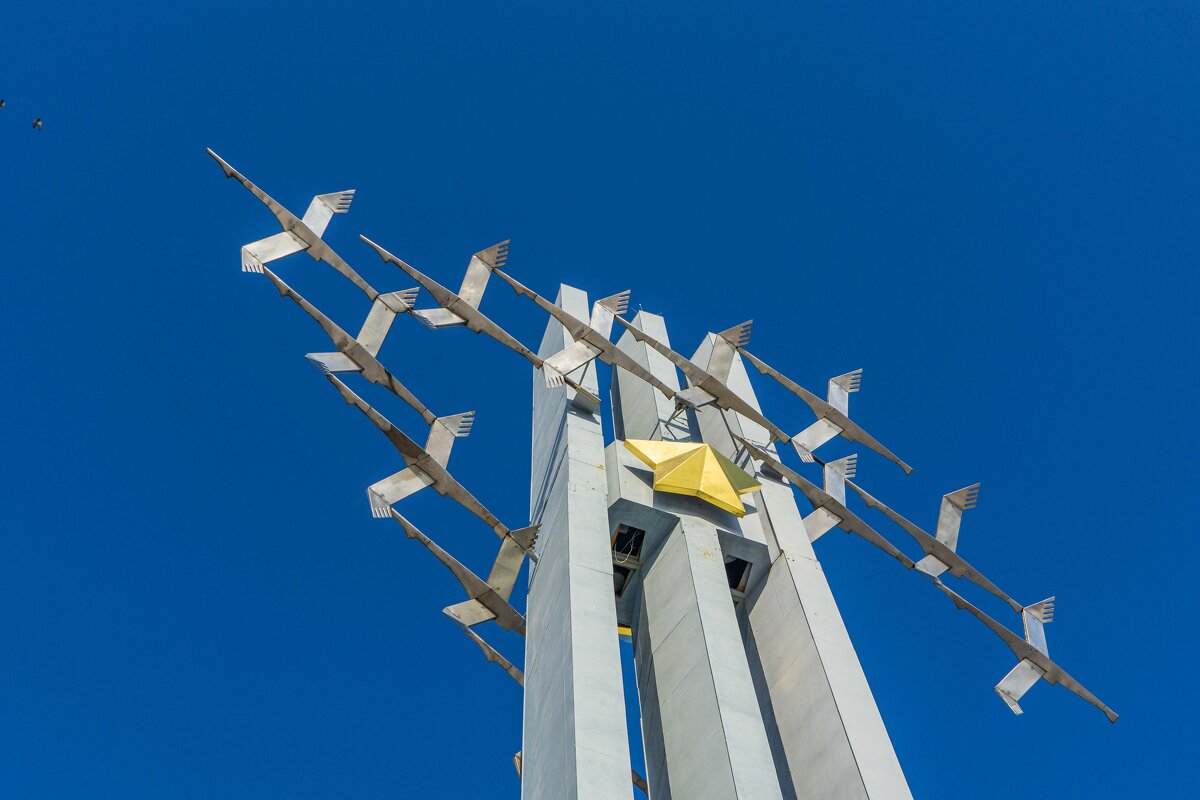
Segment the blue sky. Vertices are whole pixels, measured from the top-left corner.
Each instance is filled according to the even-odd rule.
[[[1022,601],[1059,596],[1049,646],[1061,664],[1123,715],[1117,726],[1060,688],[1037,685],[1014,718],[990,689],[1012,664],[1005,646],[916,577],[852,537],[825,536],[818,550],[915,795],[924,798],[1185,796],[1198,787],[1190,763],[1197,619],[1189,578],[1196,559],[1196,269],[1200,252],[1200,11],[1193,3],[444,4],[376,4],[14,5],[0,27],[2,328],[5,340],[3,531],[0,544],[0,785],[17,797],[518,797],[509,756],[520,747],[520,693],[439,614],[459,590],[396,525],[370,519],[362,488],[398,468],[393,450],[301,358],[327,346],[320,331],[261,278],[238,271],[238,247],[275,231],[273,218],[203,154],[209,145],[297,213],[315,193],[358,188],[351,214],[333,220],[326,240],[382,290],[410,285],[355,239],[360,232],[451,285],[473,251],[511,237],[511,274],[549,295],[562,280],[601,296],[631,287],[636,306],[666,314],[676,346],[688,353],[705,333],[754,317],[753,351],[812,389],[839,372],[866,369],[852,414],[917,469],[911,476],[864,452],[858,482],[918,523],[932,526],[942,493],[982,480],[981,504],[965,520],[959,551]],[[439,414],[477,408],[475,432],[455,448],[454,472],[514,527],[527,519],[529,369],[516,355],[461,330],[434,333],[400,319],[382,357]],[[495,539],[445,500],[420,496],[405,513],[463,559],[484,570]],[[278,272],[349,329],[366,313],[361,294],[327,267],[297,255]],[[545,317],[501,285],[484,298],[485,310],[526,343],[537,343]],[[763,384],[765,411],[787,429],[808,424],[805,408]],[[367,392],[396,423],[418,434],[421,420],[393,398]],[[521,642],[495,637],[514,656]]]

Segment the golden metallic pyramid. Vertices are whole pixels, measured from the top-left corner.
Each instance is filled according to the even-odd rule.
[[[705,443],[634,440],[625,440],[625,447],[654,470],[653,488],[658,491],[694,496],[740,517],[746,513],[739,495],[757,491],[760,487],[753,477]]]

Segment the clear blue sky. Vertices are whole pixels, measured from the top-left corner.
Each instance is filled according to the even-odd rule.
[[[866,369],[852,413],[917,469],[910,478],[868,452],[860,460],[859,482],[919,523],[932,525],[942,493],[982,480],[981,504],[965,521],[960,551],[1024,602],[1059,596],[1050,653],[1123,715],[1117,726],[1064,690],[1039,683],[1014,718],[990,689],[1013,664],[1005,647],[926,584],[859,540],[830,534],[817,546],[916,797],[930,798],[1187,796],[1195,792],[1196,630],[1196,273],[1200,253],[1200,11],[1194,3],[376,3],[293,3],[259,12],[248,3],[9,5],[1,23],[0,327],[6,340],[0,588],[0,795],[31,798],[518,797],[509,756],[520,747],[520,693],[439,614],[459,590],[395,524],[370,519],[363,487],[399,468],[388,443],[338,398],[301,356],[327,347],[320,330],[259,277],[239,272],[238,247],[277,230],[271,215],[204,156],[209,145],[298,213],[314,194],[357,187],[352,213],[332,221],[327,240],[383,290],[410,285],[355,239],[362,232],[448,284],[459,280],[470,252],[511,236],[511,273],[550,295],[561,279],[601,296],[631,287],[634,305],[666,314],[677,346],[689,353],[704,333],[755,317],[754,351],[813,389],[850,368]],[[512,353],[460,330],[432,333],[400,319],[383,357],[439,413],[478,409],[476,431],[455,449],[454,471],[515,527],[527,519],[529,368]],[[443,500],[424,495],[405,507],[415,521],[481,571],[495,545],[488,531]],[[352,330],[366,311],[359,293],[327,267],[297,255],[278,272]],[[528,344],[537,342],[545,317],[500,285],[483,307]],[[788,429],[808,424],[804,407],[764,386],[766,412]],[[393,398],[367,394],[414,434],[421,420]]]

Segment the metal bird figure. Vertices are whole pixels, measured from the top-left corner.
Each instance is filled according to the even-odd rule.
[[[404,529],[408,537],[418,539],[458,580],[468,595],[468,600],[443,609],[443,614],[453,621],[483,652],[487,660],[498,665],[519,684],[523,685],[523,673],[472,630],[473,626],[493,619],[503,628],[525,635],[525,618],[508,603],[518,572],[526,553],[510,538],[504,539],[495,563],[486,583],[451,556],[393,508],[390,514]]]
[[[367,282],[321,239],[326,228],[333,215],[347,213],[356,190],[350,190],[315,196],[301,219],[297,217],[264,192],[210,149],[205,151],[218,163],[227,178],[235,178],[275,214],[283,232],[243,246],[241,258],[243,271],[261,273],[266,264],[303,251],[315,260],[326,262],[361,289],[373,302],[379,294]]]
[[[815,541],[835,526],[866,540],[897,560],[908,569],[914,568],[915,563],[844,505],[844,484],[839,497],[833,496],[838,492],[836,482],[827,482],[827,489],[833,489],[833,494],[822,490],[802,476],[784,465],[767,452],[738,435],[739,440],[754,459],[762,462],[777,474],[785,478],[804,494],[815,511],[802,520],[810,541]],[[851,456],[829,465],[844,478],[854,474],[855,457]]]
[[[791,437],[716,377],[666,345],[659,342],[619,316],[615,320],[632,334],[636,340],[647,345],[668,359],[683,372],[690,388],[678,394],[676,400],[695,407],[700,407],[711,403],[724,410],[736,412],[766,429],[776,440],[787,442]]]
[[[1054,619],[1054,597],[1026,607],[1022,611],[1024,626],[1024,637],[1019,636],[955,593],[935,578],[934,585],[951,598],[958,609],[968,611],[994,632],[1015,654],[1020,662],[993,688],[1015,714],[1023,713],[1017,701],[1040,679],[1052,684],[1059,684],[1101,710],[1112,723],[1116,722],[1119,715],[1107,706],[1049,658],[1044,626]]]
[[[37,117],[32,123],[32,128],[40,131],[43,127],[43,123],[41,118]]]
[[[457,579],[467,594],[467,600],[444,609],[443,613],[465,627],[471,627],[494,619],[501,628],[525,635],[525,618],[508,603],[526,553],[510,538],[505,537],[486,581],[480,578],[449,554],[393,508],[389,508],[391,517],[399,523],[409,538],[415,538],[429,550]]]
[[[594,302],[590,321],[585,323],[529,289],[498,268],[491,270],[508,283],[516,293],[527,297],[561,323],[575,342],[544,361],[543,372],[548,386],[555,386],[556,374],[565,375],[597,359],[606,364],[623,369],[649,383],[670,399],[675,399],[676,392],[609,341],[613,318],[627,309],[630,292],[625,291]]]
[[[377,353],[390,322],[389,313],[393,319],[397,309],[411,301],[415,290],[379,295],[357,339],[352,337],[264,266],[263,273],[276,287],[280,294],[292,300],[317,321],[338,349],[338,353],[310,353],[306,357],[327,374],[358,372],[369,382],[382,385],[420,413],[425,422],[432,425],[437,417],[377,359]]]
[[[422,286],[440,306],[436,309],[414,310],[410,312],[430,328],[464,325],[468,330],[489,336],[525,358],[537,368],[544,370],[547,386],[560,386],[565,384],[581,395],[594,407],[598,407],[600,400],[576,382],[552,367],[547,371],[545,361],[477,309],[492,269],[505,263],[507,256],[507,241],[477,253],[472,256],[460,293],[456,294],[389,252],[365,236],[359,237],[374,249],[382,259],[399,267]]]
[[[894,462],[908,474],[913,471],[910,467],[848,417],[849,394],[860,391],[862,369],[858,369],[831,379],[828,385],[827,400],[823,400],[794,382],[747,351],[744,346],[748,342],[751,322],[747,322],[721,333],[718,340],[727,342],[733,349],[726,351],[730,358],[734,349],[748,360],[760,373],[770,376],[806,403],[817,416],[817,421],[790,439],[800,458],[809,463],[814,462],[813,451],[839,435],[848,441],[860,443]]]
[[[392,517],[390,506],[430,485],[440,495],[450,497],[482,520],[502,539],[511,538],[526,552],[531,551],[539,526],[535,525],[515,530],[510,530],[447,471],[446,466],[454,438],[469,435],[474,412],[439,418],[432,423],[427,444],[423,449],[333,375],[326,375],[327,379],[339,392],[348,404],[357,407],[392,443],[408,466],[395,474],[372,485],[367,490],[373,515],[379,518]]]
[[[956,577],[969,580],[1004,601],[1018,613],[1022,613],[1023,606],[982,575],[956,552],[959,531],[963,511],[974,508],[977,501],[980,484],[974,484],[943,496],[940,508],[935,537],[929,534],[878,500],[854,483],[847,481],[848,485],[860,496],[869,507],[879,510],[913,537],[927,555],[916,563],[916,569],[935,579],[947,571]]]
[[[478,331],[472,325],[491,274],[491,269],[506,264],[510,241],[504,241],[473,254],[470,260],[461,286],[457,294],[444,288],[367,238],[360,235],[361,239],[377,251],[383,260],[395,264],[424,286],[431,293],[438,304],[437,308],[419,310],[415,309],[410,313],[430,328],[465,325],[470,329]]]

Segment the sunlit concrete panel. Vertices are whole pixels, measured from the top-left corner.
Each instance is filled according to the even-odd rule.
[[[626,800],[632,793],[608,528],[607,490],[600,416],[586,413],[569,403],[566,388],[547,388],[540,373],[534,372],[533,479],[531,485],[531,516],[542,523],[536,550],[540,559],[532,573],[527,603],[527,621],[522,797],[526,800]],[[587,318],[590,312],[584,292],[563,285],[557,303],[576,317]],[[539,352],[550,355],[570,343],[559,323],[551,320]],[[595,394],[595,365],[571,375]]]
[[[636,631],[635,655],[647,748],[647,771],[653,797],[695,800],[781,800],[782,796],[751,675],[715,529],[681,522],[645,568]]]

